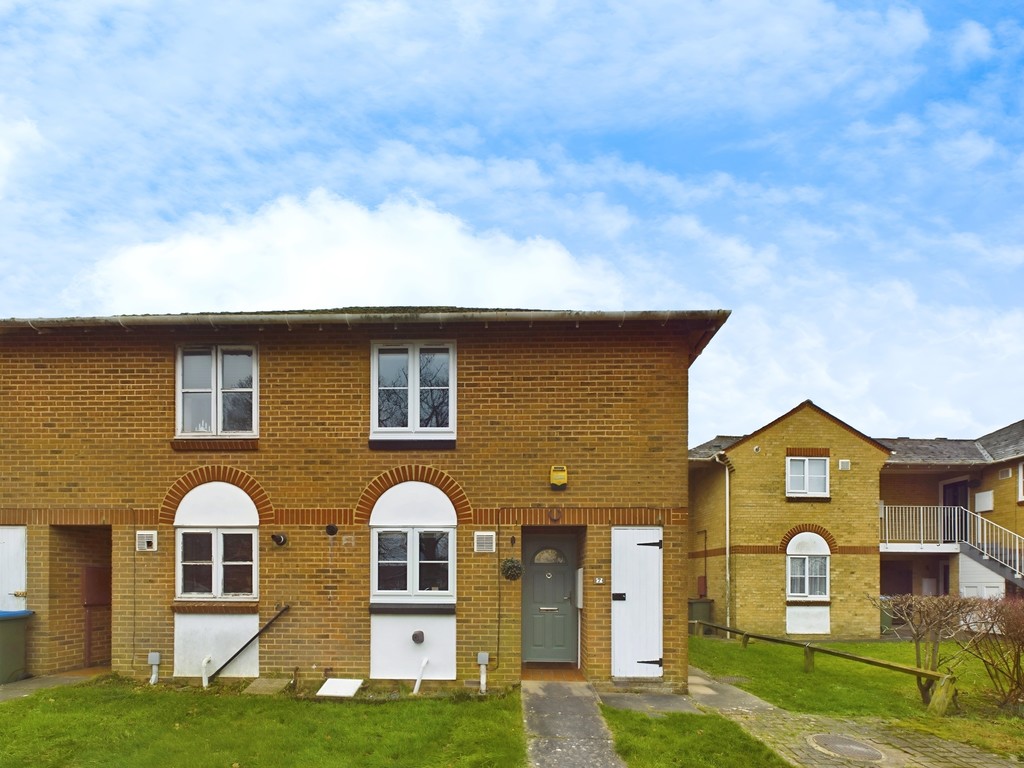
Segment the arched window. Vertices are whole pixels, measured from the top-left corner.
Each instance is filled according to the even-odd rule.
[[[793,537],[787,545],[787,596],[791,599],[800,599],[817,600],[828,599],[830,590],[829,573],[830,549],[824,538],[814,532],[802,532]]]
[[[259,518],[257,508],[249,496],[240,488],[225,482],[210,482],[198,486],[187,493],[181,501],[175,514],[176,542],[176,594],[178,598],[190,600],[223,599],[251,600],[258,596],[258,558],[257,533]]]
[[[372,550],[371,585],[371,602],[440,602],[453,603],[455,599],[455,533],[457,518],[454,506],[443,491],[427,483],[412,481],[396,485],[380,496],[370,515]]]
[[[538,551],[533,557],[532,562],[536,564],[555,564],[568,562],[566,557],[563,552],[555,548],[545,548]]]

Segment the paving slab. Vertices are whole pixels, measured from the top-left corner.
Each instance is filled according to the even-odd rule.
[[[612,737],[600,713],[597,693],[589,683],[573,682],[524,681],[521,687],[524,722],[529,740],[529,756],[532,768],[626,768],[615,752]]]

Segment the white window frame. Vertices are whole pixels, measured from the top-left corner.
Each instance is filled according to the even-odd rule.
[[[787,555],[787,597],[791,599],[828,600],[830,593],[830,555]],[[808,590],[812,578],[822,578],[810,575],[811,560],[823,560],[825,565],[825,592],[812,594]],[[795,561],[801,561],[803,565],[803,572],[798,576],[794,576],[793,569]],[[801,591],[793,591],[793,578],[801,578],[803,586]]]
[[[376,440],[454,440],[456,436],[457,384],[456,345],[454,341],[438,341],[375,342],[371,344],[370,399],[370,438]],[[378,423],[379,392],[378,387],[378,361],[380,351],[406,349],[409,355],[408,424],[404,427],[381,427]],[[425,348],[445,348],[449,358],[448,389],[449,422],[447,427],[419,427],[420,386],[419,381],[420,352]]]
[[[259,562],[258,529],[254,528],[219,527],[177,527],[176,532],[176,598],[186,600],[249,601],[259,598]],[[212,592],[183,592],[184,586],[183,535],[189,533],[209,533],[212,537]],[[232,564],[224,561],[222,534],[249,534],[252,539],[252,593],[224,593],[223,588],[224,565]]]
[[[218,438],[259,437],[259,360],[257,345],[231,344],[222,345],[210,344],[190,344],[179,346],[176,357],[176,375],[175,384],[176,396],[175,431],[177,437],[194,438]],[[186,352],[203,351],[210,353],[212,366],[210,395],[212,400],[211,411],[213,422],[209,431],[186,431],[183,424],[184,414],[184,395],[195,390],[189,390],[184,387],[184,357]],[[227,392],[244,392],[251,391],[252,399],[252,430],[229,431],[223,427],[223,395]],[[222,383],[223,357],[225,353],[240,352],[252,353],[253,381],[250,389],[225,388]]]
[[[402,526],[385,526],[371,528],[371,602],[413,602],[454,603],[456,582],[456,528],[443,526],[408,527]],[[420,590],[419,585],[419,537],[421,533],[444,533],[448,535],[448,590]],[[405,590],[385,590],[380,588],[378,582],[378,538],[381,533],[403,533],[407,535],[406,582],[407,586]]]
[[[810,457],[795,456],[786,458],[786,496],[794,497],[826,498],[830,496],[830,459],[826,457]],[[810,472],[811,462],[823,462],[825,470],[824,474],[825,486],[824,491],[809,491],[811,474]],[[803,488],[794,488],[795,480],[800,480]],[[817,478],[821,475],[812,475]]]
[[[827,541],[821,536],[813,532],[802,532],[793,537],[787,545],[786,556],[786,592],[788,600],[813,602],[830,600],[831,584],[831,552]],[[810,593],[809,587],[812,578],[823,578],[819,576],[812,576],[810,570],[811,560],[824,561],[824,593]],[[802,584],[801,588],[793,589],[793,578],[801,579]],[[794,574],[794,564],[799,563],[803,564],[799,574]]]
[[[1018,466],[1017,470],[1018,482],[1018,502],[1024,502],[1024,462],[1021,462]]]

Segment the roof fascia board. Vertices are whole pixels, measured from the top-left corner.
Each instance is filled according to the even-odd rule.
[[[215,327],[246,325],[343,325],[449,323],[466,322],[503,323],[520,322],[535,323],[558,322],[616,322],[620,324],[638,322],[659,322],[664,325],[672,321],[705,325],[710,330],[717,330],[731,313],[727,310],[687,310],[614,312],[598,311],[524,310],[473,310],[390,312],[385,310],[374,312],[339,312],[325,311],[249,313],[197,313],[166,315],[132,315],[50,318],[12,318],[0,320],[0,330],[29,329],[39,331],[62,328],[91,327],[123,327],[191,325],[209,325]]]

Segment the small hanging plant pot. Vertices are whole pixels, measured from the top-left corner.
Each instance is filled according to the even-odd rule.
[[[514,581],[519,580],[523,574],[523,566],[520,560],[512,558],[506,558],[501,561],[500,566],[501,575],[507,580]]]

